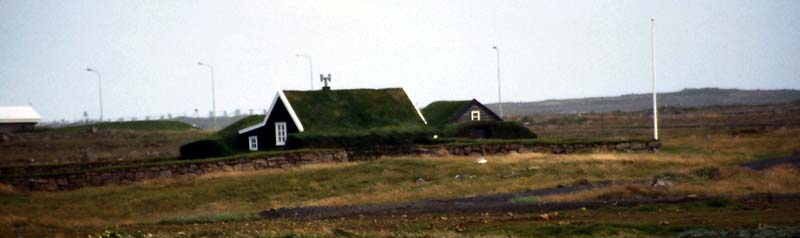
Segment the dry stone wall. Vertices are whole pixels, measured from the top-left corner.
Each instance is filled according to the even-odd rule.
[[[348,158],[354,153],[343,150],[318,150],[320,151],[290,152],[218,161],[184,161],[179,163],[157,164],[147,164],[100,168],[81,171],[76,171],[54,168],[53,172],[46,174],[41,174],[43,167],[19,167],[0,171],[0,181],[13,186],[18,189],[28,191],[46,191],[69,190],[91,186],[125,185],[140,181],[154,179],[167,179],[183,177],[189,177],[212,173],[236,171],[248,171],[292,167],[306,164],[326,162],[345,162],[349,160],[369,160],[377,157],[370,157]],[[604,151],[657,151],[661,145],[659,141],[640,142],[622,142],[551,144],[505,143],[491,144],[455,145],[431,145],[418,147],[409,153],[422,156],[443,156],[454,155],[458,156],[503,154],[513,152],[522,153],[531,152],[559,154],[570,153],[581,150]]]

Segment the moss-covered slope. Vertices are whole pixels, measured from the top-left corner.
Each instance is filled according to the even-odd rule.
[[[458,111],[466,107],[471,101],[466,100],[464,101],[439,101],[433,102],[421,110],[429,125],[437,127],[441,127],[447,124],[449,119]]]
[[[306,131],[320,132],[361,130],[374,128],[416,126],[422,125],[423,122],[404,90],[400,88],[389,88],[385,89],[357,89],[322,91],[284,91],[286,96]]]

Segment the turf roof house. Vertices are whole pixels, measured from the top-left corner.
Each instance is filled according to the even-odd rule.
[[[504,121],[500,117],[484,105],[475,99],[470,100],[460,101],[439,101],[433,102],[424,108],[422,112],[425,117],[432,126],[442,126],[453,123],[469,121]]]
[[[358,89],[336,90],[301,91],[282,90],[277,92],[270,107],[261,123],[245,128],[239,131],[238,143],[253,151],[284,147],[290,144],[288,134],[304,132],[330,132],[364,130],[386,127],[418,126],[427,124],[422,114],[415,106],[402,88],[388,88],[384,89]]]
[[[475,99],[462,101],[439,101],[433,102],[424,108],[422,112],[429,124],[435,127],[443,128],[448,125],[461,122],[480,121],[487,121],[502,122],[502,119],[487,107]],[[479,126],[475,127],[471,127],[470,137],[477,138],[485,138],[492,137],[489,129],[484,126]]]

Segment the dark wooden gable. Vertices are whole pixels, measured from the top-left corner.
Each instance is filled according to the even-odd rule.
[[[287,139],[285,146],[276,146],[275,122],[285,122],[287,127],[287,134],[300,132],[292,118],[286,106],[280,98],[281,97],[275,97],[274,104],[266,117],[263,125],[257,128],[239,135],[239,141],[244,147],[242,148],[249,148],[249,136],[257,136],[258,146],[258,150],[263,150],[288,146],[292,142]]]
[[[504,121],[500,117],[484,105],[476,100],[477,99],[473,99],[453,115],[451,117],[449,120],[450,123],[456,122],[467,121],[471,121],[471,115],[472,111],[476,110],[480,111],[480,121]]]

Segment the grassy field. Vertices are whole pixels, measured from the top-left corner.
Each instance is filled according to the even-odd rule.
[[[800,127],[800,102],[783,104],[754,106],[728,106],[697,108],[659,108],[659,126],[662,130],[671,129],[667,135],[702,135],[706,132],[726,132],[737,135],[757,132],[769,129],[792,128]],[[643,136],[652,136],[652,112],[613,112],[609,113],[561,114],[548,114],[528,116],[514,116],[509,119],[528,123],[530,129],[541,137],[546,138],[562,137],[569,138],[597,137],[602,138],[625,138]]]
[[[370,161],[330,164],[319,164],[282,170],[219,173],[188,179],[147,181],[129,186],[95,187],[63,192],[20,192],[8,187],[0,187],[0,237],[84,237],[88,236],[122,237],[678,237],[710,237],[744,233],[764,237],[790,237],[800,229],[800,207],[797,200],[781,201],[747,201],[727,199],[668,205],[646,205],[629,208],[582,209],[558,212],[518,213],[511,211],[500,213],[419,215],[376,217],[348,217],[340,219],[308,220],[281,219],[265,220],[254,214],[265,209],[287,207],[372,204],[466,197],[506,193],[608,180],[620,181],[651,180],[656,177],[668,178],[675,185],[666,189],[634,184],[608,187],[569,194],[535,197],[515,197],[512,202],[535,204],[549,202],[645,198],[694,195],[731,197],[758,193],[785,194],[800,194],[800,168],[782,166],[760,171],[739,168],[740,163],[776,156],[788,155],[800,151],[800,128],[785,126],[743,128],[735,127],[668,127],[662,130],[663,149],[657,153],[596,153],[588,152],[564,155],[526,153],[487,157],[488,164],[478,165],[473,157],[393,157]],[[609,127],[612,132],[589,132],[589,136],[600,137],[604,134],[641,135],[638,131]],[[553,130],[550,138],[565,138],[584,124],[563,125],[564,134],[559,135]],[[792,115],[776,114],[772,118],[786,118]]]
[[[698,194],[703,195],[736,195],[756,193],[800,193],[800,169],[782,167],[758,172],[735,168],[734,164],[761,158],[770,154],[787,154],[800,148],[800,144],[793,139],[800,135],[799,129],[780,129],[741,136],[733,136],[726,132],[699,136],[665,132],[665,151],[658,153],[596,153],[567,155],[519,154],[489,157],[489,164],[479,166],[469,157],[422,158],[402,157],[352,163],[313,165],[294,169],[216,174],[198,178],[163,181],[151,181],[130,186],[86,188],[74,191],[50,193],[44,192],[20,193],[6,187],[0,194],[0,226],[5,231],[32,234],[45,228],[68,235],[95,234],[108,227],[127,232],[142,230],[170,236],[193,229],[194,223],[234,221],[234,226],[260,221],[254,218],[253,212],[271,208],[320,205],[347,205],[452,198],[520,191],[564,185],[585,181],[650,179],[659,175],[683,175],[674,177],[675,186],[667,191],[653,189],[647,186],[619,186],[562,196],[530,198],[530,201],[554,201]],[[487,231],[486,235],[503,236],[502,230],[527,237],[525,221],[501,219],[497,226],[476,229]],[[303,225],[287,226],[283,229],[270,225],[262,228],[280,233],[299,231],[302,235],[328,236],[330,231],[307,228]],[[646,224],[604,223],[583,222],[587,230],[598,229],[594,224],[604,224],[603,230],[628,227],[639,234],[649,233]],[[353,231],[366,232],[371,225],[350,220],[332,222],[332,226],[341,226]],[[694,172],[707,168],[721,168],[719,178],[712,178]],[[449,234],[447,229],[425,229],[414,232],[418,235]],[[227,228],[215,230],[209,225],[207,230],[197,230],[196,237],[205,232],[232,232]],[[401,222],[396,219],[382,218],[384,223]],[[384,236],[398,230],[386,228]],[[742,226],[753,225],[747,220],[742,220]],[[697,140],[709,140],[715,143],[698,143]],[[725,225],[710,228],[728,229]],[[557,230],[556,234],[573,232]],[[467,179],[454,179],[460,174]],[[534,221],[535,226],[548,226]],[[290,221],[269,221],[270,224]],[[422,177],[426,183],[416,183]],[[513,233],[517,226],[522,230]]]
[[[120,162],[177,157],[179,147],[188,142],[207,136],[210,132],[193,129],[189,124],[173,121],[140,121],[136,122],[118,122],[102,123],[91,125],[39,130],[35,132],[14,134],[9,137],[9,141],[0,142],[0,166],[58,164],[105,162]]]

